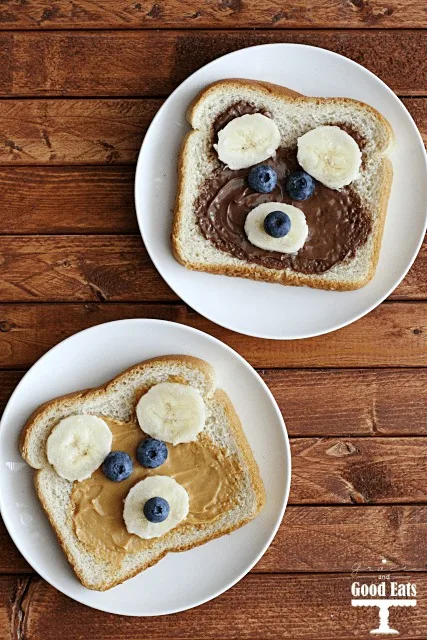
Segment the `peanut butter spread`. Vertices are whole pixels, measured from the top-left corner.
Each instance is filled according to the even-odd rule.
[[[148,469],[141,466],[136,458],[136,449],[145,436],[136,422],[120,422],[102,416],[112,431],[113,437],[112,450],[124,451],[130,455],[134,464],[133,472],[129,478],[121,482],[113,482],[106,478],[100,467],[86,480],[74,483],[71,498],[74,509],[73,517],[75,532],[80,541],[94,554],[118,564],[127,553],[134,553],[152,546],[158,539],[146,540],[128,532],[123,521],[123,502],[128,492],[137,482],[151,475],[166,475],[172,477],[188,491],[190,502],[190,509],[187,518],[180,526],[209,523],[213,521],[232,508],[235,504],[241,470],[236,456],[228,455],[213,443],[208,436],[202,433],[196,441],[175,446],[168,444],[168,458],[164,464],[154,469]]]

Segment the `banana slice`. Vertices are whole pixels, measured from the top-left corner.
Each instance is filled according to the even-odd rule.
[[[233,170],[247,168],[271,157],[279,146],[281,138],[278,127],[273,120],[259,113],[243,115],[232,120],[218,133],[218,144],[214,145],[220,160]]]
[[[137,419],[142,430],[150,436],[173,444],[184,443],[195,440],[198,433],[204,428],[206,417],[205,405],[201,395],[194,387],[178,383],[163,382],[154,386],[142,396],[137,405],[136,410]]]
[[[349,184],[358,177],[361,164],[362,155],[359,147],[353,138],[338,126],[319,126],[298,138],[298,151],[297,155],[298,161],[305,171],[326,186],[332,189],[340,189]]]
[[[54,427],[47,440],[47,457],[49,462],[60,476],[70,481],[80,481],[90,477],[95,470],[99,467],[111,450],[112,442],[112,434],[106,422],[100,418],[90,415],[72,415],[62,420]]]
[[[151,476],[139,482],[130,490],[125,499],[124,504],[123,517],[128,533],[135,534],[144,539],[149,539],[161,536],[175,527],[186,518],[189,511],[189,496],[184,487],[168,476]],[[155,497],[163,498],[169,505],[169,514],[163,522],[151,522],[144,516],[144,505],[149,499]]]
[[[245,232],[250,243],[262,249],[270,251],[275,251],[288,254],[297,252],[304,244],[308,235],[308,228],[304,214],[299,208],[278,202],[271,202],[259,205],[249,212],[246,218],[245,225]],[[274,211],[282,211],[288,215],[291,221],[291,227],[289,232],[283,237],[279,238],[275,238],[267,234],[264,228],[264,221],[267,215]]]

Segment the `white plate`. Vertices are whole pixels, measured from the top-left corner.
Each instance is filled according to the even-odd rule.
[[[156,267],[169,286],[189,305],[201,314],[224,327],[252,336],[277,339],[294,339],[324,334],[349,324],[367,313],[384,300],[404,277],[418,252],[426,228],[427,198],[427,166],[423,142],[410,115],[395,94],[380,80],[366,69],[344,57],[323,49],[297,44],[271,44],[240,50],[218,59],[196,72],[178,87],[159,110],[145,137],[138,162],[135,186],[136,207],[140,229],[147,249]],[[199,90],[214,81],[227,77],[243,77],[264,80],[283,85],[307,95],[320,96],[345,96],[362,100],[378,109],[390,122],[395,132],[397,144],[393,153],[394,177],[379,265],[373,281],[361,290],[350,292],[326,292],[307,288],[283,287],[279,285],[188,271],[174,260],[170,248],[170,231],[176,187],[176,160],[182,137],[189,128],[185,119],[186,107]]]
[[[227,346],[207,334],[179,324],[156,320],[131,319],[103,324],[74,335],[53,348],[34,365],[19,383],[4,412],[0,429],[0,507],[5,524],[18,549],[37,572],[56,588],[77,601],[100,610],[125,615],[160,615],[185,610],[212,599],[232,586],[252,568],[268,547],[282,519],[288,496],[290,483],[290,450],[284,422],[274,398],[263,381],[247,362]],[[33,471],[22,459],[18,450],[18,438],[23,424],[33,410],[42,403],[56,396],[80,389],[99,385],[134,363],[159,355],[175,353],[190,354],[206,360],[216,368],[219,386],[228,393],[239,415],[261,471],[267,495],[266,506],[256,519],[238,531],[187,552],[168,555],[155,566],[112,590],[102,593],[85,589],[75,577],[40,506],[33,487]]]

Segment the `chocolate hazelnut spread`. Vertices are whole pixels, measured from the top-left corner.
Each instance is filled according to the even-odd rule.
[[[241,474],[241,470],[236,456],[227,455],[222,449],[214,445],[208,436],[202,433],[195,442],[173,446],[168,444],[168,457],[165,463],[156,469],[148,469],[141,466],[136,460],[136,449],[145,436],[136,422],[121,422],[102,416],[109,426],[113,434],[112,450],[126,451],[134,461],[134,471],[127,480],[115,483],[106,478],[100,469],[94,472],[90,478],[81,482],[75,482],[72,490],[71,499],[74,509],[73,519],[75,532],[80,541],[93,553],[116,564],[120,564],[127,553],[134,553],[152,546],[158,539],[146,540],[128,532],[123,521],[123,502],[130,489],[140,480],[153,475],[166,475],[172,477],[187,490],[190,500],[190,510],[186,519],[180,526],[212,522],[234,506]]]
[[[203,185],[195,207],[196,216],[202,234],[218,248],[240,259],[272,269],[292,268],[296,273],[319,274],[325,272],[335,264],[355,255],[356,249],[366,243],[371,230],[371,220],[364,208],[357,193],[349,186],[339,191],[331,189],[317,182],[313,196],[304,201],[293,201],[284,190],[284,182],[289,173],[299,168],[296,148],[278,148],[274,157],[262,163],[272,166],[278,174],[278,184],[271,193],[263,194],[254,191],[246,184],[250,169],[232,170],[223,166],[219,167]],[[304,212],[309,230],[305,244],[295,255],[260,249],[249,242],[244,230],[245,219],[250,210],[265,202],[281,202],[298,207]],[[218,117],[214,124],[214,134],[233,118],[249,113],[261,112],[257,107],[244,102],[237,102]],[[345,125],[337,124],[355,138],[362,150],[365,143],[363,138]]]
[[[213,126],[213,131],[215,135],[222,129],[232,120],[243,115],[259,113],[271,118],[271,114],[265,109],[261,109],[254,105],[244,101],[241,101],[232,105],[215,119]]]
[[[366,145],[366,139],[355,129],[352,126],[345,123],[329,123],[333,126],[337,126],[343,130],[351,136],[355,141],[358,145],[363,155],[363,151]]]

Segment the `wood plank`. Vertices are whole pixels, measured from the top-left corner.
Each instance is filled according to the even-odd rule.
[[[7,577],[0,577],[0,628],[2,632],[2,638],[5,640],[16,640],[20,631],[20,624],[19,620],[20,614],[19,603],[25,590],[29,583],[29,577],[24,577],[9,576]]]
[[[0,167],[0,200],[8,205],[3,208],[0,234],[48,234],[139,233],[134,206],[134,169],[130,167],[95,167]],[[424,244],[416,261],[410,272],[395,294],[399,299],[425,299],[426,286],[424,274],[427,257],[427,248]]]
[[[147,619],[110,615],[84,607],[61,594],[40,579],[32,578],[24,596],[16,597],[13,602],[23,615],[21,626],[25,629],[25,640],[56,640],[59,636],[63,640],[87,637],[89,628],[91,640],[163,640],[179,638],[191,638],[195,640],[228,640],[239,638],[246,640],[275,640],[279,638],[332,640],[370,637],[368,632],[378,626],[378,609],[351,606],[351,584],[355,581],[378,584],[378,577],[363,573],[356,576],[335,574],[323,575],[249,575],[226,593],[204,605],[177,615],[152,618],[147,633]],[[390,625],[399,630],[401,640],[423,636],[427,625],[427,600],[421,596],[427,589],[426,573],[412,574],[396,573],[395,580],[400,583],[411,581],[417,585],[418,601],[415,608],[393,607],[390,611]],[[2,577],[0,581],[0,591],[3,603],[13,593],[16,577]]]
[[[10,397],[16,386],[24,375],[25,371],[0,371],[0,417]]]
[[[135,163],[146,130],[154,115],[162,104],[162,100],[150,99],[87,99],[47,100],[0,100],[0,128],[4,133],[0,140],[0,165],[31,165],[35,164],[64,165],[76,164],[81,165]],[[425,140],[427,140],[427,98],[409,98],[402,100],[413,116]]]
[[[382,367],[427,366],[427,340],[426,305],[422,303],[405,303],[396,302],[384,304],[357,322],[345,328],[327,335],[306,340],[292,341],[281,341],[253,339],[222,328],[210,322],[183,305],[165,305],[113,303],[59,304],[0,304],[0,368],[22,368],[30,365],[49,348],[66,337],[84,328],[116,319],[142,317],[160,318],[186,324],[207,332],[224,341],[244,356],[253,366],[273,368],[305,368]]]
[[[426,560],[427,542],[426,538],[427,518],[427,507],[419,506],[366,507],[362,508],[336,507],[304,507],[288,506],[283,522],[270,548],[255,568],[255,572],[364,572],[378,571],[385,572],[405,570],[410,571],[426,571]]]
[[[106,236],[36,236],[0,237],[0,258],[2,265],[0,276],[0,300],[5,301],[54,301],[58,300],[67,301],[119,300],[124,301],[178,301],[177,297],[169,288],[156,271],[144,247],[140,237],[128,236]]]
[[[396,92],[406,96],[427,94],[426,72],[424,63],[427,44],[427,31],[419,30],[379,31],[264,31],[256,33],[252,31],[153,31],[137,31],[99,32],[9,32],[1,36],[0,44],[5,52],[0,81],[0,95],[37,97],[44,96],[165,96],[191,73],[213,59],[231,51],[253,45],[276,42],[303,43],[326,48],[344,55],[362,64],[378,75]]]
[[[265,370],[260,373],[272,392],[285,418],[288,434],[295,437],[332,436],[387,436],[410,436],[427,435],[427,370],[420,369],[336,370],[288,370]],[[24,371],[0,371],[0,414]]]
[[[424,300],[427,296],[427,284],[426,280],[427,266],[427,240],[425,238],[418,255],[410,270],[402,282],[390,296],[391,299],[400,300]]]
[[[262,375],[277,401],[285,419],[289,436],[380,435],[427,435],[427,370],[377,370],[312,371],[272,370],[263,371]]]
[[[427,502],[427,494],[424,480],[427,469],[427,439],[422,437],[414,438],[302,438],[291,441],[292,465],[292,483],[289,504],[337,504],[341,503],[360,504],[422,503]]]
[[[161,1],[147,0],[137,3],[126,0],[116,0],[113,7],[108,0],[97,0],[89,4],[83,0],[59,0],[53,5],[44,0],[18,5],[12,0],[5,0],[0,7],[0,29],[70,29],[83,28],[94,29],[117,28],[250,28],[254,27],[269,28],[317,28],[321,27],[348,28],[421,28],[427,26],[427,20],[422,0],[387,0],[372,0],[368,3],[353,1],[344,4],[338,0],[312,0],[309,8],[304,0],[295,0],[289,5],[284,6],[279,0],[271,0],[267,3],[254,0],[249,5],[236,0],[205,1],[187,0]]]
[[[34,573],[34,570],[28,564],[20,553],[10,537],[2,520],[0,519],[0,574],[21,573]],[[0,604],[1,602],[1,595],[0,597]],[[2,630],[1,623],[0,628]]]
[[[427,539],[427,506],[392,506],[376,507],[370,506],[362,508],[289,506],[281,526],[270,548],[252,571],[253,573],[342,572],[340,573],[383,571],[424,571],[426,567]],[[4,526],[0,520],[0,573],[34,573],[15,547]]]
[[[15,168],[0,168],[0,200],[7,203],[7,207],[2,208],[1,233],[92,233],[137,232],[137,225],[134,210],[134,197],[133,193],[134,169],[129,167],[71,168],[13,167]]]
[[[139,236],[120,236],[103,235],[95,236],[0,236],[0,258],[2,266],[0,273],[0,300],[4,302],[49,301],[142,301],[147,302],[178,301],[179,299],[165,283],[154,267]],[[427,265],[427,244],[425,244],[414,266],[404,281],[393,295],[393,299],[412,300],[427,300],[427,282],[425,276]],[[16,222],[18,231],[20,223],[20,217]]]
[[[423,98],[405,98],[401,100],[405,106],[411,114],[423,138],[425,146],[427,144],[427,103],[425,104]]]
[[[138,100],[59,100],[8,100],[0,101],[0,130],[4,133],[0,137],[0,164],[47,164],[54,165],[87,164],[85,165],[135,163],[146,129],[163,101],[150,99]],[[420,119],[425,114],[422,107]]]

